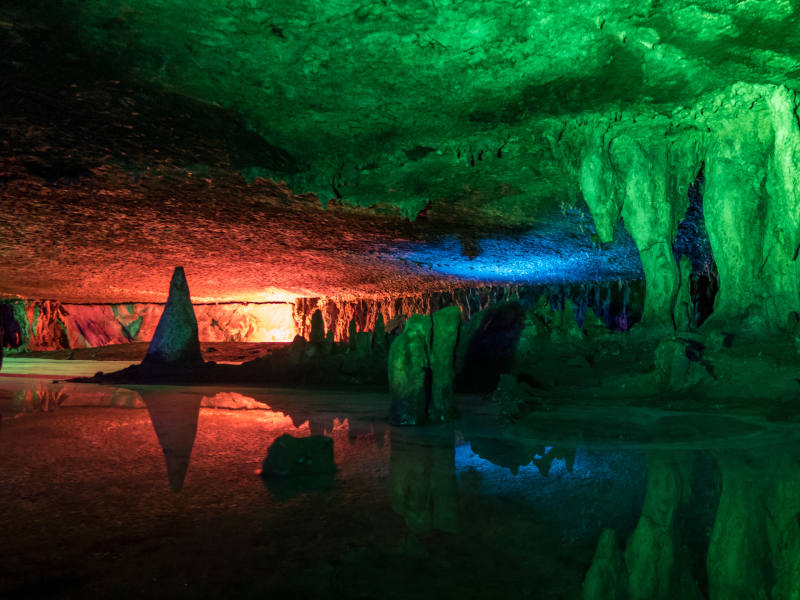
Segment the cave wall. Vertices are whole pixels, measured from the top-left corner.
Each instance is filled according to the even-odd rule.
[[[91,347],[132,342],[146,342],[151,340],[164,308],[164,304],[146,303],[102,304],[71,304],[48,300],[14,300],[0,302],[0,327],[4,331],[3,346],[21,351],[49,350]],[[194,306],[201,341],[210,342],[237,341],[248,342],[289,341],[295,336],[295,325],[293,317],[293,305],[289,303],[222,303],[218,304],[198,304]]]
[[[200,339],[204,342],[289,342],[297,335],[310,338],[312,316],[318,308],[322,313],[326,332],[331,332],[336,342],[349,340],[351,322],[357,332],[372,332],[381,314],[387,332],[399,331],[411,314],[430,314],[439,309],[453,304],[459,307],[465,320],[475,313],[504,300],[517,300],[532,307],[543,294],[555,309],[561,310],[566,300],[572,300],[579,320],[588,306],[613,329],[625,330],[638,320],[641,312],[642,285],[639,281],[611,281],[594,283],[541,286],[505,286],[461,289],[408,296],[353,300],[329,298],[299,298],[293,303],[240,303],[194,304]],[[3,346],[20,351],[34,351],[94,347],[112,344],[150,341],[163,311],[164,304],[148,303],[101,304],[74,304],[48,300],[0,300],[0,329],[4,330]]]
[[[318,309],[322,313],[326,331],[332,332],[336,341],[348,340],[351,321],[355,323],[356,332],[373,331],[379,315],[383,317],[387,333],[397,331],[412,314],[430,314],[446,306],[457,305],[461,310],[463,319],[468,321],[473,314],[506,300],[516,300],[526,307],[533,307],[543,294],[554,309],[562,310],[567,299],[576,307],[576,318],[582,321],[587,308],[591,308],[611,330],[626,330],[641,318],[643,291],[642,281],[637,280],[627,281],[621,280],[572,284],[557,284],[533,286],[492,286],[480,288],[466,288],[394,298],[355,300],[328,298],[300,298],[295,303],[295,318],[298,334],[309,339],[313,314]]]
[[[592,214],[601,242],[609,242],[620,219],[637,244],[645,273],[646,291],[643,322],[656,326],[671,327],[680,278],[672,249],[679,223],[687,211],[687,191],[700,172],[704,172],[703,211],[720,285],[711,322],[721,326],[734,323],[764,330],[779,330],[800,307],[797,254],[800,244],[800,133],[797,93],[783,86],[738,83],[720,92],[701,98],[691,109],[681,108],[665,114],[645,107],[579,118],[573,123],[562,125],[557,137],[553,139],[554,150],[571,174]]]

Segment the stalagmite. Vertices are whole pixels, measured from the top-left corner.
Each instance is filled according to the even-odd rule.
[[[435,312],[432,317],[433,328],[430,359],[431,363],[431,399],[428,414],[430,420],[436,422],[449,420],[455,416],[454,393],[453,387],[455,376],[455,352],[461,324],[461,310],[454,305]]]
[[[197,323],[192,305],[187,281],[182,267],[176,267],[170,285],[169,294],[167,302],[144,361],[143,365],[196,366],[204,364],[200,348]]]
[[[402,334],[395,340],[389,350],[388,365],[389,386],[392,399],[390,414],[390,420],[393,424],[404,425],[417,425],[425,423],[427,419],[427,408],[430,391],[430,354],[431,318],[423,315],[413,315],[407,322]]]
[[[325,339],[325,326],[322,314],[320,310],[316,310],[312,316],[311,325],[311,329],[309,337],[309,340],[312,344],[321,345]]]

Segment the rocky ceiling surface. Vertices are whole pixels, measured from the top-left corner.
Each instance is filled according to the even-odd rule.
[[[224,0],[204,2],[174,0],[4,1],[0,30],[2,156],[0,160],[0,293],[84,301],[148,300],[162,298],[172,265],[185,264],[194,295],[207,299],[274,299],[288,295],[360,295],[407,292],[479,281],[540,281],[624,277],[644,273],[669,291],[675,266],[667,248],[686,210],[688,189],[710,156],[731,145],[737,127],[761,145],[748,166],[757,171],[777,145],[777,114],[796,115],[795,89],[800,78],[800,3],[788,0],[617,2],[419,0],[402,2]],[[655,192],[632,175],[666,174]]]

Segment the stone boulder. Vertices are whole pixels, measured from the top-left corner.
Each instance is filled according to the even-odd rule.
[[[417,314],[409,318],[402,333],[390,346],[388,360],[388,372],[389,386],[392,399],[390,414],[390,422],[397,425],[414,425],[423,424],[427,419],[427,407],[430,390],[431,368],[429,351],[432,325],[431,317]]]
[[[200,347],[197,322],[191,301],[188,284],[182,267],[177,267],[173,273],[167,302],[142,365],[187,366],[198,366],[204,363]]]

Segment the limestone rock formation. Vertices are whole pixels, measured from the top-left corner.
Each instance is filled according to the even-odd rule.
[[[461,323],[461,310],[454,305],[435,312],[432,316],[432,335],[430,359],[431,369],[431,398],[428,413],[429,419],[434,422],[446,421],[454,418],[456,410],[454,403],[455,355]]]
[[[199,343],[197,322],[192,304],[187,281],[182,267],[176,267],[172,278],[167,302],[144,361],[143,365],[191,366],[203,365],[203,360]]]
[[[316,310],[312,315],[311,328],[309,340],[312,344],[321,345],[325,339],[325,326],[322,314],[320,310]]]
[[[461,312],[458,307],[452,306],[435,312],[431,317],[415,314],[408,320],[402,333],[392,344],[389,351],[388,374],[392,404],[390,412],[390,421],[395,424],[419,425],[428,422],[441,422],[451,420],[456,414],[454,399],[454,384],[456,373],[456,352],[461,324]]]
[[[686,341],[672,336],[659,342],[654,353],[654,367],[653,376],[657,385],[663,390],[679,390],[689,388],[705,380],[710,380],[709,371],[699,361],[689,359],[693,347]]]
[[[384,319],[383,314],[378,314],[373,331],[373,337],[372,344],[373,350],[379,353],[384,353],[388,351],[388,342]]]
[[[419,425],[427,422],[427,411],[430,394],[431,368],[430,357],[430,344],[432,323],[430,317],[422,315],[413,315],[406,323],[403,333],[391,344],[388,359],[388,371],[389,385],[392,401],[390,412],[390,420],[393,424],[404,425]]]

